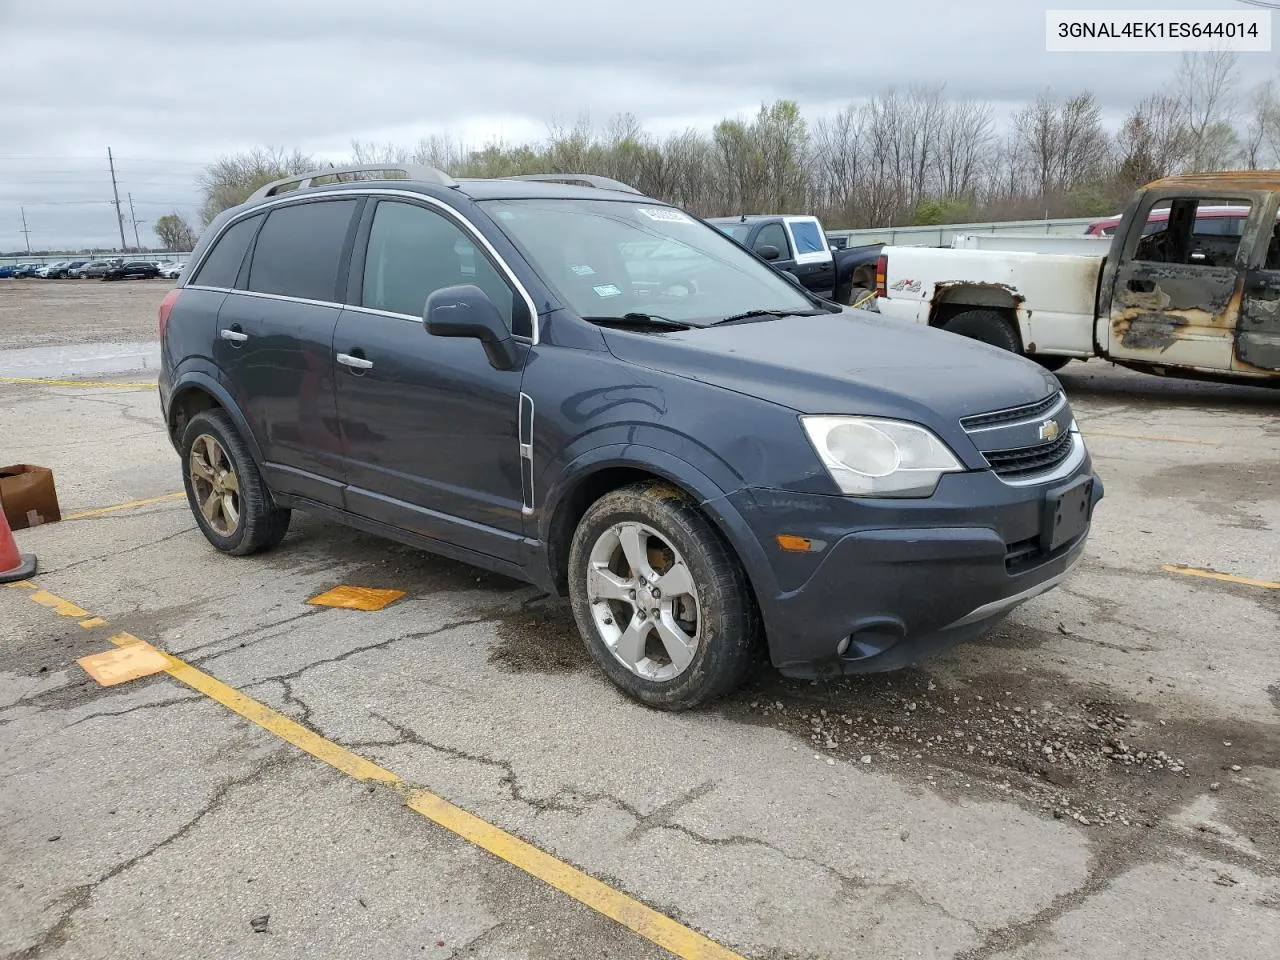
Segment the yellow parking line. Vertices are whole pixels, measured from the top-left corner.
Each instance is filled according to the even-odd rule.
[[[61,616],[68,617],[74,617],[81,620],[87,619],[91,616],[89,612],[72,603],[44,590],[37,588],[30,596],[31,600],[41,605],[49,608]]]
[[[65,520],[77,520],[90,518],[125,510],[186,498],[184,490],[156,497],[131,501],[110,506],[82,511],[70,514],[61,519]]]
[[[1166,572],[1268,589],[1275,589],[1280,590],[1280,582],[1262,580],[1179,565],[1163,565],[1162,570]]]
[[[1094,430],[1084,425],[1081,429],[1086,438],[1095,436],[1120,438],[1199,445],[1220,445],[1219,441],[1171,436]]]
[[[144,383],[79,380],[38,378],[0,377],[0,383],[13,384],[32,384],[45,386],[58,387],[111,388],[118,389],[156,389],[158,384],[154,382]]]
[[[361,781],[385,784],[399,793],[408,808],[467,841],[474,844],[633,931],[684,960],[746,960],[742,956],[533,845],[472,814],[429,791],[406,783],[398,775],[331,741],[174,656],[160,650],[169,663],[167,674],[276,736],[329,765]],[[23,580],[22,585],[36,590],[30,598],[61,613],[78,607]],[[122,647],[144,641],[124,631],[111,637],[112,643]]]

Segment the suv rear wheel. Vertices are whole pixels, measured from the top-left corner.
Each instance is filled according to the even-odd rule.
[[[213,409],[194,416],[184,430],[181,445],[184,468],[184,483],[191,510],[203,534],[219,550],[234,555],[246,555],[277,546],[288,531],[291,512],[276,506],[244,442],[225,411]]]
[[[605,495],[587,510],[573,536],[569,560],[569,591],[574,617],[590,653],[613,682],[631,696],[649,706],[670,710],[686,710],[732,691],[747,677],[761,636],[758,612],[739,561],[695,504],[667,482],[636,483]]]

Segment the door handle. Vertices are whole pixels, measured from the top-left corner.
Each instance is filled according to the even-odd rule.
[[[248,335],[235,329],[220,329],[219,334],[221,339],[235,343],[241,343],[248,340]]]
[[[373,368],[373,362],[364,358],[344,353],[337,353],[336,358],[337,362],[355,370],[367,370]]]
[[[1127,287],[1131,292],[1149,293],[1154,291],[1155,285],[1153,281],[1143,280],[1136,278],[1132,278],[1128,280]]]

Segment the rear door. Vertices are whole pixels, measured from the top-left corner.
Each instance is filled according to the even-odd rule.
[[[334,393],[333,335],[341,309],[340,268],[349,252],[360,199],[313,199],[272,208],[261,226],[234,289],[224,301],[219,312],[215,358],[262,451],[267,482],[274,489],[333,506],[342,506],[343,467]]]
[[[521,339],[532,336],[532,318],[508,279],[471,231],[453,214],[427,203],[384,199],[365,213],[352,262],[346,307],[335,335],[337,407],[346,451],[347,507],[354,513],[482,554],[519,562],[524,498],[521,451],[517,424],[524,357],[510,370],[494,369],[477,339],[430,336],[422,323],[424,303],[434,290],[469,283],[484,289]]]
[[[1280,371],[1280,217],[1272,215],[1263,217],[1264,224],[1271,223],[1270,232],[1263,229],[1263,240],[1255,245],[1245,283],[1240,320],[1237,335],[1236,369],[1251,370]],[[1280,199],[1272,197],[1272,211]]]
[[[1108,355],[1114,359],[1211,371],[1231,371],[1243,276],[1250,245],[1242,245],[1240,235],[1197,233],[1197,209],[1202,206],[1239,206],[1252,211],[1252,201],[1235,197],[1190,197],[1153,191],[1145,197],[1130,225],[1118,266],[1110,310]]]

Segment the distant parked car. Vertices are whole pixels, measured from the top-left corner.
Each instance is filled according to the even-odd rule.
[[[88,279],[93,278],[102,278],[108,270],[120,261],[111,260],[99,260],[89,262],[80,268],[78,272],[80,277]]]
[[[51,266],[44,276],[49,279],[64,279],[73,275],[71,271],[79,269],[89,261],[81,259],[82,260],[75,260],[63,261]]]
[[[110,265],[102,275],[101,280],[146,279],[154,279],[160,276],[159,270],[153,262],[147,261],[128,261]]]
[[[58,261],[53,263],[41,265],[34,275],[40,278],[49,278],[52,272],[61,268],[66,261]]]
[[[5,279],[13,277],[17,268],[17,265],[0,265],[0,278],[5,278]]]
[[[18,264],[13,275],[16,278],[28,278],[36,276],[37,273],[41,266],[40,264],[30,263]]]
[[[174,279],[179,277],[183,268],[186,265],[176,262],[171,262],[161,268],[161,276],[165,278]]]

